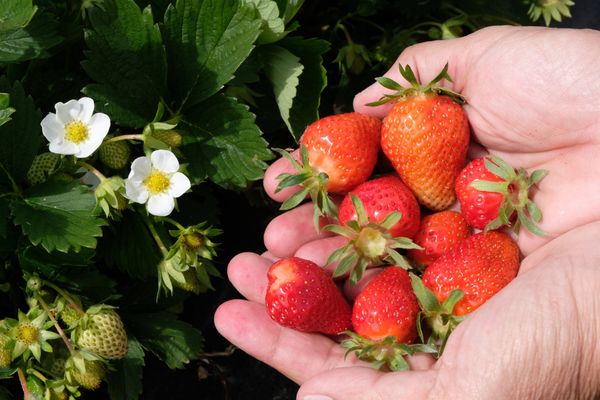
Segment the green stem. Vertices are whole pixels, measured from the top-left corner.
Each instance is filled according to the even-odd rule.
[[[338,29],[342,31],[345,37],[348,44],[353,44],[353,41],[346,27],[340,22],[338,22],[335,27],[336,31]]]
[[[168,250],[165,246],[158,233],[153,223],[147,217],[146,222],[148,227],[150,231],[152,236],[157,244],[163,255],[166,258],[168,254]]]
[[[12,188],[14,192],[20,195],[21,193],[21,191],[19,187],[12,176],[5,167],[2,163],[0,163],[0,167],[4,172],[8,178],[11,183]]]
[[[167,217],[162,218],[167,222],[171,223],[174,226],[181,230],[184,230],[185,228],[185,227],[176,221],[171,218]]]
[[[97,177],[98,177],[101,182],[105,182],[106,178],[101,172],[90,164],[87,163],[82,161],[78,161],[77,164],[78,165],[86,169]]]
[[[103,145],[106,144],[124,140],[139,140],[143,141],[144,139],[144,135],[142,134],[125,134],[127,135],[122,135],[116,136],[107,140],[103,142]]]
[[[30,393],[27,387],[27,384],[25,376],[21,368],[17,369],[18,376],[23,394],[24,400],[30,400]]]
[[[40,295],[36,293],[35,297],[40,303],[50,319],[53,323],[55,328],[65,344],[69,351],[73,355],[77,353],[73,346],[71,342],[58,322],[55,318],[52,311],[49,308],[47,304],[44,300]]]
[[[44,281],[44,284],[50,287],[54,290],[66,300],[72,308],[74,308],[80,315],[84,315],[85,311],[78,305],[68,293],[56,285],[48,281]]]
[[[32,374],[45,383],[48,379],[39,371],[33,368],[29,368],[27,371],[27,372]]]

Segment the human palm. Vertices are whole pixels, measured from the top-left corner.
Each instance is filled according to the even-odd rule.
[[[476,141],[514,166],[551,171],[540,184],[534,199],[544,214],[541,227],[550,234],[542,239],[521,230],[517,240],[525,255],[518,277],[497,295],[472,314],[452,333],[443,356],[437,362],[422,354],[411,359],[413,372],[382,373],[351,357],[344,358],[344,349],[326,336],[302,333],[281,327],[270,320],[262,305],[266,288],[266,271],[273,259],[294,255],[310,259],[322,265],[332,250],[338,247],[343,239],[324,233],[316,233],[312,224],[312,205],[306,204],[275,218],[265,232],[266,253],[261,256],[249,253],[240,254],[231,261],[228,271],[230,280],[249,301],[236,300],[223,304],[215,315],[215,323],[222,334],[245,351],[269,364],[302,385],[298,398],[313,394],[327,395],[334,399],[415,399],[594,398],[600,384],[600,350],[596,350],[600,323],[594,316],[600,311],[600,250],[596,244],[600,229],[600,206],[600,96],[600,83],[592,79],[595,60],[600,57],[600,32],[505,27],[485,29],[465,38],[447,42],[432,42],[408,48],[398,59],[401,64],[410,64],[423,82],[431,80],[447,61],[455,83],[447,83],[467,98],[466,108]],[[388,106],[373,108],[364,105],[380,97],[384,89],[374,84],[355,98],[356,111],[383,116]],[[272,165],[265,176],[265,189],[274,199],[281,200],[290,194],[290,189],[274,194],[275,176],[291,167],[283,158]],[[401,82],[397,68],[391,68],[389,75]]]

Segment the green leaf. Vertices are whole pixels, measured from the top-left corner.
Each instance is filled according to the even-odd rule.
[[[27,172],[42,143],[42,138],[40,125],[41,117],[31,98],[26,95],[20,83],[16,82],[11,86],[6,79],[0,78],[0,91],[9,92],[12,107],[16,110],[11,116],[11,120],[0,127],[0,167],[5,171],[0,170],[0,182],[4,183],[8,182],[6,173],[10,174],[11,178],[18,183],[24,180]]]
[[[220,95],[216,95],[189,111],[179,127],[187,132],[184,138],[184,145],[180,148],[189,162],[188,171],[193,179],[197,183],[208,177],[213,182],[223,187],[246,187],[249,182],[261,179],[267,166],[265,160],[269,160],[273,156],[255,123],[255,116],[249,112],[247,107],[230,98]]]
[[[0,0],[0,65],[49,56],[47,50],[63,40],[57,33],[58,24],[50,14],[37,12],[37,7],[33,5],[31,0]]]
[[[28,245],[20,249],[20,256],[22,263],[33,271],[37,271],[46,269],[58,271],[62,268],[73,267],[86,267],[92,264],[95,253],[92,249],[83,248],[78,252],[73,252],[65,253],[56,251],[52,252],[47,252],[44,248]]]
[[[285,24],[286,24],[294,17],[301,7],[305,0],[276,0],[281,14],[284,20]]]
[[[87,187],[76,182],[68,183],[53,181],[49,181],[41,185],[36,186],[26,193],[22,201],[16,201],[12,203],[12,211],[15,219],[15,224],[20,225],[24,233],[34,245],[40,244],[49,252],[55,250],[66,252],[71,250],[78,251],[83,247],[96,248],[96,238],[102,235],[101,226],[105,225],[105,221],[94,214],[95,198],[93,194]]]
[[[414,292],[421,307],[424,312],[431,311],[435,311],[440,310],[441,306],[437,298],[433,292],[429,289],[425,287],[421,279],[413,273],[409,273],[411,280],[411,284]]]
[[[99,241],[98,250],[98,254],[103,258],[107,265],[116,267],[130,276],[137,279],[143,279],[155,277],[157,272],[157,267],[162,258],[156,244],[138,213],[125,213],[122,220],[116,223],[112,223],[110,227],[106,229],[103,238]]]
[[[472,187],[480,191],[491,192],[503,193],[507,193],[508,189],[509,182],[503,181],[491,181],[476,179],[469,185]]]
[[[111,400],[137,400],[142,392],[142,378],[145,354],[141,344],[133,337],[128,337],[128,352],[126,357],[114,363],[115,369],[106,375],[106,381],[108,385],[108,392]]]
[[[9,231],[9,227],[12,225],[10,219],[10,215],[9,200],[4,197],[0,199],[0,238],[7,238]]]
[[[223,85],[231,80],[235,71],[249,55],[260,32],[262,22],[253,6],[234,0],[178,0],[175,6],[170,6],[165,14],[164,37],[169,65],[169,88],[174,98],[175,103],[185,110],[190,109],[219,91]]]
[[[299,83],[299,78],[304,68],[300,62],[300,59],[283,47],[273,45],[262,47],[260,53],[265,62],[265,71],[266,75],[272,84],[276,102],[283,120],[290,132],[294,132],[290,122],[290,113],[294,100],[296,96]]]
[[[88,17],[92,28],[85,31],[85,40],[89,49],[86,53],[87,60],[82,62],[82,66],[91,78],[97,82],[86,86],[82,91],[96,100],[98,109],[106,113],[115,121],[125,126],[137,128],[144,126],[153,119],[162,96],[166,94],[166,56],[159,29],[154,24],[150,7],[141,11],[133,0],[104,0],[101,8],[97,7],[90,9]]]
[[[197,358],[202,350],[204,340],[200,332],[189,324],[178,320],[175,315],[164,312],[132,315],[126,317],[126,324],[145,348],[153,353],[164,362],[172,369],[181,369],[193,359]]]
[[[540,182],[549,172],[548,170],[543,169],[541,170],[536,170],[530,175],[529,180],[528,182],[530,186],[534,185]]]
[[[329,44],[325,41],[317,39],[306,39],[299,37],[290,37],[288,36],[277,43],[298,57],[304,68],[299,78],[299,83],[291,110],[289,123],[291,127],[291,131],[295,139],[298,140],[308,125],[319,118],[319,114],[320,96],[327,83],[326,71],[323,67],[323,61],[322,54],[326,52],[329,48]]]
[[[4,124],[9,121],[11,120],[10,116],[15,112],[15,108],[9,107],[9,94],[7,93],[0,93],[0,126]]]
[[[271,43],[281,39],[286,35],[284,20],[280,16],[280,11],[277,2],[272,0],[241,0],[247,4],[251,4],[255,6],[261,19],[263,20],[262,27],[262,31],[258,38],[258,43]]]

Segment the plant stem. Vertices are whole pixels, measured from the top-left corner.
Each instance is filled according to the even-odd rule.
[[[106,177],[97,169],[91,165],[87,163],[82,161],[78,161],[77,164],[78,165],[86,169],[90,172],[92,173],[102,182],[106,180]]]
[[[139,140],[143,141],[144,139],[144,135],[142,134],[125,134],[127,135],[122,135],[116,136],[107,140],[102,143],[106,144],[124,140]]]
[[[50,287],[54,290],[66,300],[72,308],[76,310],[80,315],[84,315],[85,311],[78,305],[68,293],[56,285],[50,282],[46,281],[43,283]]]
[[[42,306],[42,307],[46,312],[53,323],[58,333],[64,342],[70,353],[74,355],[76,352],[71,342],[58,322],[55,318],[52,311],[49,308],[47,304],[40,295],[36,293],[35,296]]]
[[[30,395],[29,391],[27,387],[26,379],[23,372],[21,368],[18,368],[17,371],[20,383],[23,393],[24,400],[30,400]]]
[[[48,379],[39,371],[33,368],[29,368],[26,372],[31,373],[45,383]]]
[[[4,172],[11,183],[12,188],[14,192],[20,195],[21,193],[21,191],[19,187],[12,176],[4,166],[1,162],[0,165],[0,167]]]
[[[170,223],[174,226],[181,230],[184,230],[185,228],[185,227],[176,221],[171,218],[167,217],[163,217],[163,220]]]
[[[157,244],[163,255],[166,258],[168,254],[168,250],[165,246],[158,233],[153,223],[147,218],[146,217],[146,222],[152,236]]]

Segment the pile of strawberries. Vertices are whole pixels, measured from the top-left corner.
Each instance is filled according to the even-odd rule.
[[[404,356],[425,351],[439,358],[449,336],[458,323],[506,286],[518,273],[521,252],[514,240],[500,229],[523,227],[535,234],[545,234],[537,225],[543,215],[529,197],[530,189],[548,173],[541,170],[529,174],[523,169],[516,169],[494,155],[467,161],[470,132],[468,118],[462,106],[464,100],[460,95],[438,85],[444,79],[451,81],[446,66],[434,80],[425,86],[419,84],[410,68],[400,66],[400,73],[412,85],[406,88],[388,78],[378,78],[379,83],[391,91],[373,106],[392,100],[393,106],[383,120],[357,113],[338,114],[323,118],[309,126],[301,139],[299,160],[282,151],[298,172],[279,175],[279,189],[298,185],[302,188],[283,204],[282,209],[291,209],[310,197],[315,206],[314,223],[318,230],[324,217],[330,222],[323,229],[348,238],[347,243],[330,255],[328,264],[336,265],[333,275],[310,261],[294,257],[276,261],[268,271],[267,310],[272,319],[284,326],[306,332],[318,332],[341,340],[341,345],[361,359],[372,362],[378,369],[399,370],[409,368]],[[355,285],[370,266],[384,269],[364,287],[352,303],[338,287],[345,278]],[[331,194],[344,195],[338,207]],[[458,200],[460,211],[449,210]],[[380,168],[387,163],[396,171]]]

